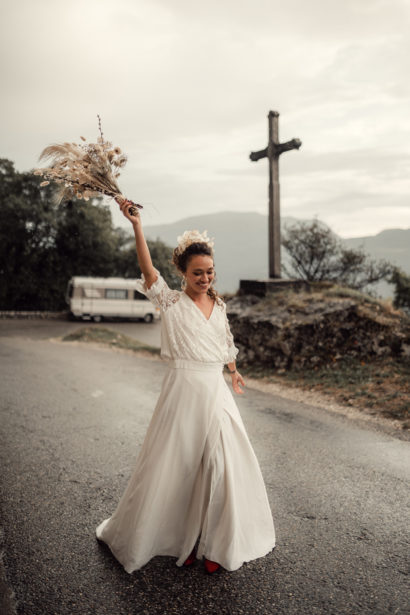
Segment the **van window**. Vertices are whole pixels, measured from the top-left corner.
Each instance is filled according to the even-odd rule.
[[[105,298],[108,299],[117,299],[121,300],[128,299],[128,291],[125,289],[105,289]]]
[[[135,290],[134,291],[134,300],[147,300],[147,297],[143,294]]]
[[[101,298],[101,294],[99,290],[94,288],[83,288],[83,290],[85,297],[90,298]]]

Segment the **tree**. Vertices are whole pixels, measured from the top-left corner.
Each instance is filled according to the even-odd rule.
[[[13,163],[6,159],[0,159],[0,309],[29,309],[32,303],[41,302],[46,309],[54,302],[48,286],[39,284],[41,279],[49,279],[52,274],[54,263],[53,251],[55,231],[55,213],[50,200],[50,190],[40,191],[39,186],[40,182],[39,178],[28,173],[21,174],[15,171]]]
[[[118,228],[115,230],[118,240],[118,249],[116,257],[116,267],[117,275],[128,278],[140,277],[141,273],[137,260],[134,236],[132,237],[122,229]],[[177,288],[180,283],[180,279],[171,260],[173,249],[158,238],[155,240],[147,240],[148,245],[154,266],[158,269],[171,288]]]
[[[383,279],[387,279],[392,274],[392,265],[386,261],[374,261],[360,249],[351,249],[344,247],[342,242],[334,235],[330,228],[317,220],[311,222],[298,222],[285,230],[282,237],[282,244],[287,251],[290,258],[290,267],[283,266],[284,271],[287,275],[309,281],[330,281],[356,289],[360,290]]]
[[[402,309],[410,315],[410,276],[408,275],[398,267],[395,267],[389,280],[389,282],[395,286],[393,303],[394,307]]]
[[[167,245],[158,238],[155,240],[147,240],[148,245],[150,250],[154,266],[161,271],[161,273],[171,288],[179,288],[181,283],[181,278],[172,262],[172,258],[173,248]]]
[[[117,274],[115,264],[118,240],[113,228],[110,209],[102,203],[100,199],[93,199],[89,202],[74,199],[59,205],[55,242],[55,246],[61,269],[68,278],[74,275],[81,276],[100,276],[105,277]]]
[[[110,209],[99,198],[86,202],[76,199],[56,206],[52,200],[56,189],[52,184],[40,189],[41,178],[30,173],[17,173],[12,162],[6,159],[0,159],[0,309],[31,310],[57,310],[66,308],[64,296],[68,281],[73,275],[136,277],[140,275],[135,250],[135,242],[125,230],[113,228]],[[154,264],[161,272],[171,286],[177,285],[177,277],[170,261],[172,249],[159,240],[149,242]]]

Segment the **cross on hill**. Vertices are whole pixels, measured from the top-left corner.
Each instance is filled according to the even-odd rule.
[[[280,228],[280,199],[279,176],[279,156],[284,152],[300,148],[302,144],[300,140],[296,138],[284,143],[279,143],[279,136],[278,123],[279,113],[276,111],[270,111],[268,115],[269,128],[268,137],[268,145],[265,149],[251,153],[249,157],[253,161],[257,161],[263,158],[268,158],[269,164],[269,244],[269,278],[281,278],[281,254],[280,249],[281,245]]]

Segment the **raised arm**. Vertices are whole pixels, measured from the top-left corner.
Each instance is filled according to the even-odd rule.
[[[131,204],[128,200],[121,201],[117,200],[121,210],[124,215],[131,223],[133,227],[135,236],[137,257],[141,271],[144,276],[147,288],[150,288],[157,278],[157,275],[153,266],[148,246],[144,235],[140,216],[138,211],[136,215],[130,215],[129,210]]]

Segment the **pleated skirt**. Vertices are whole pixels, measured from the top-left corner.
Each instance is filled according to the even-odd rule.
[[[225,569],[231,571],[238,569],[243,563],[266,555],[275,545],[274,525],[262,474],[235,401],[224,379],[221,364],[177,360],[169,362],[159,398],[152,417],[132,475],[114,513],[96,528],[96,537],[108,545],[114,555],[128,573],[139,569],[155,556],[174,556],[181,567],[197,543],[197,557],[216,561]]]

